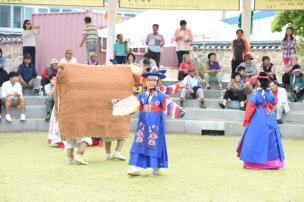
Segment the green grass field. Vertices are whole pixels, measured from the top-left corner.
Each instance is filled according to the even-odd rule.
[[[103,147],[88,148],[84,159],[89,161],[89,166],[67,165],[64,150],[50,147],[46,144],[46,133],[41,133],[30,134],[0,135],[0,201],[105,201],[137,201],[141,202],[152,201],[232,201],[254,201],[299,202],[304,201],[304,139],[298,139],[282,140],[286,157],[286,167],[282,170],[273,170],[255,171],[243,169],[242,164],[236,157],[235,150],[239,137],[215,137],[203,136],[169,135],[167,137],[170,168],[162,171],[162,176],[150,176],[151,170],[144,171],[141,177],[130,177],[126,174],[128,169],[127,162],[111,161],[106,161]],[[127,156],[133,138],[129,138],[124,148],[124,155]]]

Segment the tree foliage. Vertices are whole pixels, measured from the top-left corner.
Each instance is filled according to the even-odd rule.
[[[275,17],[272,23],[272,31],[275,32],[279,32],[287,25],[293,27],[295,36],[304,37],[304,12],[302,11],[281,11],[283,12],[279,12]]]
[[[272,23],[272,32],[280,32],[287,24],[287,26],[291,26],[293,29],[294,35],[298,37],[301,40],[298,40],[297,47],[297,54],[304,56],[304,12],[302,11],[282,11],[277,14],[274,19]]]

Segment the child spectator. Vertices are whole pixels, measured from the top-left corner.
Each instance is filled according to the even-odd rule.
[[[239,101],[240,103],[240,109],[242,110],[246,109],[244,108],[245,102],[247,97],[244,91],[245,85],[245,83],[241,81],[241,76],[238,72],[234,75],[234,79],[231,80],[227,87],[227,89],[224,95],[224,99],[222,103],[219,103],[219,106],[224,109],[226,108],[228,101]]]

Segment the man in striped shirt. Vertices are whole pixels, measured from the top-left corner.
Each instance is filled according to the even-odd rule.
[[[98,37],[98,31],[96,27],[96,26],[93,25],[91,21],[91,17],[86,17],[84,18],[85,24],[85,26],[83,30],[83,36],[80,45],[81,48],[85,42],[86,43],[87,59],[89,59],[89,56],[91,52],[96,52],[97,43]]]

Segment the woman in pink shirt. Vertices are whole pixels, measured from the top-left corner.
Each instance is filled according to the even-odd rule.
[[[194,67],[194,66],[190,59],[190,55],[188,54],[184,54],[183,57],[183,61],[184,62],[180,63],[179,67],[178,80],[181,81],[188,75],[188,71],[189,69],[193,69]]]
[[[187,22],[185,20],[181,20],[180,23],[180,28],[176,30],[174,38],[176,42],[176,52],[178,60],[178,65],[180,65],[182,63],[184,54],[189,54],[190,49],[191,47],[191,43],[193,40],[193,36],[191,30],[186,27],[187,26]]]

